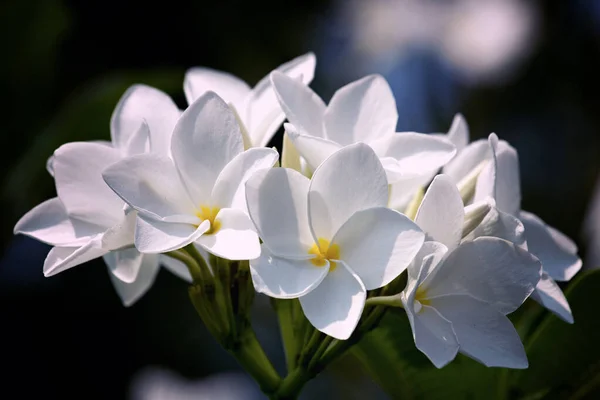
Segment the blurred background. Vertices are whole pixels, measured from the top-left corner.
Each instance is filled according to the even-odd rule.
[[[151,291],[131,308],[124,308],[114,292],[101,259],[50,278],[43,278],[42,264],[49,247],[25,237],[14,237],[11,230],[20,216],[37,204],[55,194],[52,179],[45,170],[46,158],[64,142],[109,138],[109,119],[116,102],[129,85],[143,82],[171,94],[181,108],[185,106],[182,88],[184,71],[193,66],[206,66],[231,72],[252,85],[278,65],[310,50],[317,54],[317,68],[313,88],[327,101],[338,87],[372,72],[386,76],[395,94],[400,115],[397,129],[424,132],[446,132],[456,112],[462,112],[469,123],[472,139],[485,137],[493,131],[519,149],[524,206],[577,241],[587,267],[600,266],[599,246],[600,208],[592,202],[600,161],[600,1],[448,0],[404,0],[172,1],[155,3],[144,1],[4,0],[0,5],[0,91],[3,105],[0,109],[1,252],[0,265],[0,359],[2,366],[0,398],[197,399],[259,399],[257,388],[207,334],[189,302],[185,284],[163,269]],[[357,363],[349,362],[332,369],[309,386],[305,398],[359,399],[366,396],[387,398],[361,371]],[[266,299],[258,299],[255,326],[279,369],[284,367],[276,326]],[[280,145],[280,134],[272,144]]]

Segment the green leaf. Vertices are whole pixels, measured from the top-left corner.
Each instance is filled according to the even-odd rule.
[[[35,205],[53,195],[53,180],[48,174],[45,167],[46,161],[56,148],[67,142],[95,140],[110,140],[109,128],[111,115],[119,99],[128,87],[136,83],[144,83],[158,88],[172,94],[181,94],[183,71],[175,70],[154,70],[142,72],[120,72],[99,78],[89,83],[76,92],[66,101],[61,110],[47,126],[29,145],[28,149],[11,170],[3,185],[3,196],[14,214],[19,215]]]
[[[525,343],[530,365],[527,370],[510,372],[511,397],[555,399],[568,399],[599,398],[600,394],[600,346],[598,342],[600,335],[600,270],[582,272],[575,281],[571,283],[566,292],[567,297],[574,315],[575,323],[570,325],[549,314]]]
[[[496,396],[498,377],[501,370],[486,367],[460,354],[453,362],[441,369],[437,369],[415,346],[407,317],[402,310],[392,310],[387,312],[379,327],[372,331],[353,348],[352,352],[361,362],[366,371],[392,398],[405,399],[425,399],[429,400],[454,398],[467,399],[492,398]]]

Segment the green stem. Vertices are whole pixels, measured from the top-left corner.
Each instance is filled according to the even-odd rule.
[[[295,324],[293,312],[294,304],[294,300],[273,299],[273,305],[278,317],[278,320],[280,328],[280,332],[284,348],[288,373],[291,372],[294,368],[296,364],[296,359],[298,351],[298,343],[294,329],[296,324]]]
[[[248,327],[234,344],[234,345],[227,349],[237,360],[240,364],[255,380],[259,385],[264,394],[271,395],[276,392],[281,383],[281,379],[271,363],[257,339],[252,329]]]
[[[183,250],[177,250],[165,253],[165,255],[182,262],[186,265],[191,275],[194,282],[200,282],[202,279],[202,275],[200,270],[196,262],[188,253]]]
[[[207,264],[203,257],[192,242],[183,249],[189,256],[193,258],[197,265],[197,272],[191,274],[196,281],[195,275],[201,280],[212,280],[212,273],[210,268]]]
[[[365,303],[365,307],[378,305],[389,306],[399,307],[403,308],[403,305],[399,295],[394,295],[390,296],[371,297],[367,299]]]

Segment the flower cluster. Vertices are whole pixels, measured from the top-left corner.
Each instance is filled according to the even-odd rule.
[[[277,299],[297,299],[305,317],[316,330],[340,341],[350,338],[370,308],[403,307],[412,328],[415,344],[438,368],[448,363],[460,352],[488,366],[524,368],[528,362],[518,334],[506,315],[516,310],[529,296],[569,323],[574,322],[569,306],[556,281],[569,281],[582,265],[573,242],[536,216],[520,209],[519,160],[515,149],[492,133],[487,140],[469,141],[468,124],[457,114],[447,135],[395,131],[398,116],[393,94],[383,77],[373,74],[337,90],[327,106],[308,86],[314,76],[315,56],[309,53],[280,66],[251,89],[246,83],[227,73],[195,67],[186,74],[184,88],[189,106],[182,112],[165,93],[140,84],[128,89],[117,105],[111,120],[111,142],[83,142],[63,144],[48,161],[48,170],[55,180],[57,196],[35,207],[18,222],[14,230],[54,246],[44,263],[44,275],[50,276],[102,256],[124,305],[132,304],[149,289],[161,264],[194,284],[220,277],[224,262],[249,261],[249,270],[255,290]],[[278,153],[267,145],[286,118],[281,168]],[[218,329],[235,330],[236,320],[230,305],[229,316]],[[196,268],[207,256],[211,261],[208,270],[198,272]],[[216,314],[200,305],[202,318]],[[237,287],[228,280],[224,291]]]

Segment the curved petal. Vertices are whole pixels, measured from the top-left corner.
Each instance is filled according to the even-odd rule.
[[[329,269],[328,265],[321,267],[316,266],[309,260],[284,259],[273,255],[263,243],[260,257],[250,261],[250,269],[254,287],[258,293],[263,293],[271,297],[285,299],[297,298],[305,295],[317,287],[323,280],[327,276]]]
[[[444,175],[438,175],[434,179],[424,196],[416,216],[415,221],[420,228],[426,233],[428,239],[442,243],[451,251],[458,246],[462,238],[463,224],[465,216],[463,203],[459,192],[456,186],[448,176]]]
[[[210,196],[217,178],[225,166],[244,149],[242,135],[235,115],[223,100],[213,92],[207,92],[187,108],[175,126],[171,143],[171,149],[174,161],[182,180],[195,204],[210,204]]]
[[[252,175],[258,171],[271,168],[278,160],[278,154],[276,150],[268,148],[252,148],[239,154],[223,168],[216,181],[212,193],[212,204],[221,208],[234,208],[246,211],[245,188],[245,183]]]
[[[284,126],[286,132],[294,145],[300,154],[306,161],[313,171],[317,168],[331,155],[342,148],[342,146],[336,143],[326,139],[314,136],[307,135],[299,133],[294,125],[287,123]]]
[[[326,106],[322,99],[311,89],[303,83],[276,71],[271,74],[271,81],[280,105],[288,120],[301,134],[324,138],[323,118],[326,108]]]
[[[489,146],[488,141],[484,139],[480,139],[471,143],[467,146],[452,160],[445,165],[443,169],[443,173],[449,176],[457,184],[479,166],[483,162],[491,158],[491,152]]]
[[[114,274],[109,273],[113,285],[124,306],[128,307],[132,305],[144,295],[150,288],[154,282],[159,269],[158,256],[151,254],[144,254],[142,257],[141,265],[139,269],[139,273],[134,281],[130,283],[126,283],[119,279]]]
[[[210,222],[206,219],[197,228],[192,224],[163,222],[152,219],[148,219],[138,214],[135,232],[135,246],[140,252],[153,254],[158,253],[163,253],[179,249],[195,241],[203,234],[210,229]]]
[[[63,145],[55,151],[53,163],[57,193],[63,204],[69,216],[94,224],[105,227],[109,227],[117,223],[122,214],[123,203],[119,198],[106,184],[102,178],[102,171],[110,165],[120,160],[121,156],[118,150],[102,144],[89,142],[74,142]]]
[[[178,260],[165,255],[159,255],[159,262],[167,269],[175,275],[187,282],[192,284],[193,279],[186,265],[182,262]],[[202,248],[196,245],[199,250]]]
[[[146,153],[150,152],[150,129],[145,119],[140,125],[138,129],[133,133],[123,148],[120,149],[122,154],[125,156],[129,156],[133,155]]]
[[[539,260],[529,253],[509,242],[498,238],[483,237],[470,242],[465,242],[449,254],[436,273],[423,282],[423,288],[427,291],[427,298],[455,294],[468,294],[480,300],[487,302],[503,313],[507,314],[517,309],[534,290],[540,279],[541,267]]]
[[[417,282],[419,284],[425,280],[430,274],[436,271],[440,262],[448,252],[448,248],[441,243],[432,241],[425,241],[412,262],[407,268],[408,274],[408,280]]]
[[[107,265],[110,272],[119,280],[126,283],[131,283],[135,281],[138,275],[142,263],[143,255],[135,248],[129,248],[125,249],[112,251],[102,257]]]
[[[485,236],[500,238],[509,241],[522,248],[527,249],[527,244],[524,226],[518,219],[510,215],[499,210],[495,207],[491,207],[480,223],[469,233],[464,238],[465,241]]]
[[[207,92],[212,90],[227,103],[231,103],[239,110],[245,109],[245,101],[251,90],[248,84],[239,78],[231,74],[205,67],[194,67],[187,71],[184,78],[184,91],[187,102],[190,105]]]
[[[195,240],[210,253],[223,258],[231,260],[247,260],[254,259],[260,256],[260,245],[259,238],[249,217],[243,211],[229,208],[225,208],[220,210],[215,219],[220,223],[220,227],[215,233],[205,234]]]
[[[358,143],[344,148],[335,153],[324,162],[315,172],[310,183],[308,198],[308,210],[310,225],[316,241],[321,238],[330,240],[338,230],[355,212],[374,207],[386,207],[388,199],[388,187],[385,172],[379,160],[373,150],[366,144]]]
[[[505,141],[498,141],[496,136],[493,133],[490,137],[490,144],[494,147],[496,169],[494,186],[496,205],[498,209],[511,215],[518,215],[520,208],[521,198],[519,168],[519,163],[517,151]],[[477,189],[475,199],[477,197]]]
[[[519,217],[524,226],[529,251],[541,260],[544,271],[552,278],[559,281],[569,281],[581,268],[582,264],[581,260],[577,255],[577,247],[568,237],[547,225],[544,221],[532,213],[521,211]]]
[[[416,347],[427,356],[432,363],[438,368],[442,368],[455,358],[460,348],[450,321],[441,316],[434,308],[422,305],[418,313],[414,313],[410,306],[406,304],[404,305],[411,327]]]
[[[108,252],[100,247],[97,239],[93,239],[81,247],[55,247],[51,249],[46,258],[44,263],[43,270],[44,276],[49,277],[86,262],[102,256]]]
[[[450,141],[444,138],[433,135],[411,132],[400,132],[386,137],[370,143],[372,147],[380,158],[392,158],[395,162],[387,168],[393,167],[395,174],[405,177],[427,175],[430,179],[430,174],[438,170],[451,160],[456,155],[456,148]]]
[[[134,234],[137,216],[137,212],[133,211],[134,212],[124,212],[122,220],[117,224],[104,232],[101,243],[103,248],[110,250],[115,250],[133,246],[134,242]]]
[[[403,214],[384,207],[378,207],[356,212],[339,229],[332,241],[340,247],[340,257],[360,278],[367,290],[375,289],[386,285],[403,272],[415,257],[422,245],[425,236],[418,226]]]
[[[492,306],[467,295],[451,295],[438,298],[431,304],[442,316],[451,321],[459,343],[461,352],[489,367],[500,367],[520,369],[527,368],[528,363],[524,348],[517,332],[508,318]]]
[[[61,201],[57,198],[52,198],[36,206],[22,217],[17,223],[14,229],[14,234],[23,234],[34,238],[45,243],[55,246],[70,246],[75,247],[83,245],[89,241],[91,237],[103,232],[104,228],[75,219],[69,219],[65,209]]]
[[[327,138],[342,145],[347,145],[358,142],[368,142],[394,133],[398,117],[395,99],[391,90],[385,79],[379,75],[370,75],[353,82],[339,89],[333,96],[324,114],[324,125]]]
[[[307,318],[314,327],[320,331],[339,340],[345,340],[350,337],[360,319],[364,307],[366,296],[366,290],[359,277],[355,274],[342,262],[338,262],[336,268],[330,271],[320,284],[314,289],[300,298],[300,303]]]
[[[315,243],[309,229],[307,202],[309,183],[308,179],[294,170],[281,168],[259,171],[251,177],[246,184],[246,197],[249,214],[260,235],[266,247],[274,254],[280,257],[299,259],[309,258],[308,250]]]
[[[247,117],[249,131],[252,142],[255,146],[261,147],[266,146],[285,118],[278,101],[271,82],[269,74],[267,75],[254,87],[248,100]],[[312,53],[307,53],[283,64],[275,70],[288,76],[293,79],[301,80],[305,84],[310,83],[314,76],[314,71],[316,63],[316,56]]]
[[[158,220],[175,215],[194,215],[196,208],[185,189],[173,163],[169,158],[155,154],[144,154],[126,158],[104,170],[103,175],[106,184],[126,202],[141,213]]]
[[[544,271],[535,291],[531,294],[531,298],[566,322],[570,324],[574,323],[573,315],[567,300],[557,283]]]
[[[455,145],[458,152],[462,151],[469,143],[469,128],[467,123],[465,119],[462,114],[458,113],[454,117],[452,124],[447,134],[447,138]]]
[[[144,85],[135,85],[130,87],[120,99],[111,117],[111,135],[113,144],[116,148],[124,149],[131,137],[139,128],[144,120],[149,128],[152,151],[164,155],[168,155],[170,148],[169,144],[174,127],[181,113],[177,106],[168,95],[157,89]]]

